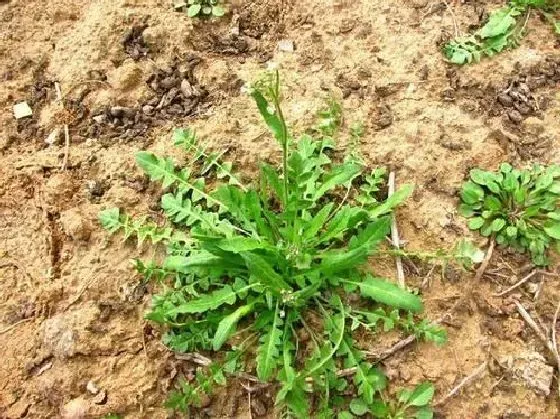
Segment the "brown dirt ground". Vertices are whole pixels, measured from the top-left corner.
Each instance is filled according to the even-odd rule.
[[[212,147],[229,150],[229,156],[250,176],[258,160],[278,155],[249,98],[238,93],[243,82],[252,80],[271,59],[282,67],[287,113],[297,132],[308,125],[329,92],[342,99],[348,124],[355,120],[364,122],[367,132],[360,147],[369,164],[385,164],[397,171],[398,181],[417,184],[415,195],[397,214],[402,236],[411,250],[447,248],[460,237],[470,234],[456,212],[458,188],[471,167],[496,168],[500,161],[560,163],[558,83],[558,46],[548,27],[534,15],[528,24],[532,30],[520,48],[470,67],[454,68],[443,62],[438,45],[454,31],[453,18],[443,3],[424,0],[309,0],[301,3],[289,0],[232,0],[231,13],[220,21],[195,24],[183,14],[174,12],[167,0],[0,0],[0,270],[0,418],[71,417],[71,405],[84,407],[86,417],[99,417],[114,411],[128,418],[166,418],[162,402],[174,376],[190,367],[172,357],[159,341],[160,335],[142,320],[152,291],[140,288],[128,261],[140,251],[106,236],[96,222],[96,214],[105,207],[118,206],[133,214],[153,213],[158,188],[148,185],[134,164],[134,152],[142,147],[172,153],[168,134],[174,126],[193,125]],[[436,384],[438,400],[486,359],[490,363],[485,375],[435,409],[440,418],[560,418],[556,377],[548,395],[540,394],[514,373],[516,359],[537,351],[554,365],[545,349],[516,313],[510,296],[490,296],[518,280],[527,261],[496,250],[487,275],[477,283],[472,273],[450,272],[443,279],[435,272],[423,290],[429,319],[446,316],[450,342],[442,348],[417,343],[381,364],[397,386],[410,386],[427,378]],[[124,136],[124,119],[99,134],[87,130],[98,110],[121,105],[140,110],[158,94],[148,84],[156,70],[164,71],[194,55],[202,60],[192,69],[194,79],[208,94],[191,110],[147,119],[145,132]],[[537,276],[535,282],[514,292],[542,325],[550,325],[559,296],[557,276]],[[208,417],[249,417],[246,392],[234,381],[201,412]],[[520,78],[530,86],[536,106],[517,115],[495,98]],[[502,1],[450,1],[458,27],[466,30],[484,10]],[[65,145],[60,134],[50,146],[44,142],[50,132],[68,121],[71,134],[67,172],[60,170]],[[23,99],[32,105],[35,116],[21,123],[14,120],[11,106]],[[69,115],[60,114],[52,81],[59,81],[66,103],[75,105]],[[363,343],[368,349],[381,350],[400,339],[397,334]],[[394,278],[393,260],[371,260],[376,272]],[[407,269],[407,281],[414,286],[422,284],[426,269]],[[271,394],[258,394],[252,408],[253,416],[270,404]],[[295,52],[281,52],[275,48],[279,39],[294,40]],[[85,389],[90,380],[107,395],[95,397]],[[539,282],[543,287],[536,301],[531,293]],[[130,32],[135,25],[147,29]]]

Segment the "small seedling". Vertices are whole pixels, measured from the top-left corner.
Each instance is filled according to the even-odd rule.
[[[186,7],[187,16],[191,17],[207,17],[211,16],[220,17],[224,15],[226,11],[220,0],[190,0],[186,3],[175,4],[175,9],[183,9]]]
[[[545,18],[550,21],[554,28],[556,33],[559,33],[559,25],[554,16],[554,12],[560,9],[557,0],[511,0],[509,4],[491,12],[487,22],[478,30],[471,35],[457,37],[446,44],[443,48],[443,54],[450,63],[463,64],[480,61],[483,56],[492,56],[505,50],[518,47],[522,38],[525,34],[528,19],[532,10],[542,13]]]
[[[352,332],[360,326],[374,332],[381,321],[386,329],[397,326],[422,339],[442,343],[446,333],[438,327],[414,317],[424,309],[420,297],[372,273],[367,263],[368,257],[377,253],[389,231],[391,212],[411,194],[413,185],[404,185],[385,201],[376,194],[384,172],[372,171],[353,161],[336,162],[326,153],[332,146],[341,122],[340,109],[333,103],[323,112],[313,136],[305,135],[298,139],[292,138],[283,115],[278,73],[271,73],[254,86],[251,94],[263,119],[282,149],[281,165],[261,164],[257,182],[246,185],[232,173],[233,165],[221,161],[223,155],[202,150],[193,130],[176,130],[174,143],[191,157],[185,167],[177,168],[173,160],[144,151],[137,153],[137,162],[153,181],[160,181],[165,191],[160,204],[169,224],[162,227],[145,221],[139,222],[112,208],[100,213],[100,221],[111,233],[123,229],[127,238],[135,236],[141,241],[162,243],[167,247],[163,263],[136,261],[136,269],[148,279],[156,279],[164,288],[162,293],[154,296],[148,319],[168,327],[163,342],[174,351],[215,351],[217,360],[208,373],[199,373],[193,383],[181,383],[179,390],[171,395],[167,405],[184,411],[199,404],[201,395],[211,391],[213,384],[223,384],[223,377],[236,371],[255,372],[261,381],[278,383],[277,406],[283,417],[335,417],[341,410],[352,382],[358,399],[372,414],[377,409],[390,409],[380,395],[388,383],[381,370],[369,363],[353,338]],[[227,347],[239,362],[220,361]],[[350,368],[354,372],[350,378],[337,374],[340,370]],[[361,301],[351,303],[350,293]],[[365,185],[359,182],[367,172]]]
[[[546,265],[548,261],[546,254],[548,248],[553,246],[560,251],[560,166],[556,165],[547,166],[535,165],[528,169],[517,170],[507,163],[502,163],[498,172],[491,172],[473,168],[470,173],[470,180],[463,185],[461,196],[463,202],[460,207],[460,213],[469,219],[468,225],[471,230],[479,230],[483,236],[494,236],[498,244],[509,246],[523,252],[528,251],[535,265]]]

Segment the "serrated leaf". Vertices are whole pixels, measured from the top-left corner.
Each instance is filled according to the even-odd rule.
[[[110,208],[99,212],[98,219],[102,227],[112,233],[116,232],[121,226],[120,219],[120,213],[119,208]]]
[[[237,299],[237,295],[230,285],[225,285],[225,286],[201,297],[175,307],[167,312],[168,315],[186,314],[203,313],[217,308],[224,304],[233,305]]]
[[[279,360],[280,352],[279,348],[281,344],[282,330],[279,328],[282,323],[279,314],[279,307],[277,303],[272,324],[261,340],[261,343],[257,349],[257,356],[256,360],[257,364],[257,374],[260,380],[267,381],[271,379]]]
[[[320,184],[314,195],[313,200],[316,201],[321,198],[324,194],[337,186],[343,185],[353,180],[361,173],[362,169],[360,165],[352,163],[346,163],[341,165],[333,167],[329,173],[322,179]]]
[[[266,260],[260,256],[254,253],[244,251],[239,253],[243,258],[251,275],[255,276],[262,284],[277,293],[290,290],[291,288]]]
[[[221,240],[218,242],[217,246],[223,250],[232,252],[237,253],[258,249],[262,249],[268,246],[253,238],[237,236],[238,237],[229,238]]]
[[[411,311],[415,313],[421,312],[423,309],[423,305],[421,299],[417,296],[406,291],[400,288],[395,284],[388,282],[385,280],[369,276],[361,282],[345,281],[342,282],[353,284],[358,286],[362,296],[370,298],[376,301],[393,307]]]
[[[275,113],[271,113],[269,103],[258,89],[253,89],[251,94],[255,101],[258,109],[265,122],[273,134],[276,139],[280,142],[286,137],[286,135],[283,124],[279,118]]]
[[[358,398],[353,398],[349,405],[350,412],[351,411],[354,415],[361,416],[362,416],[369,412],[369,409],[367,405],[362,399]]]
[[[406,184],[402,186],[384,202],[369,212],[369,216],[373,219],[386,214],[390,212],[397,206],[404,201],[410,196],[414,189],[414,185],[410,184]]]
[[[250,313],[253,309],[253,304],[248,304],[240,307],[232,313],[222,319],[218,325],[217,329],[212,342],[213,348],[214,351],[218,351],[227,340],[237,325],[237,324],[241,318]]]
[[[175,171],[174,162],[169,158],[160,158],[149,152],[141,151],[136,154],[136,162],[153,181],[162,181],[162,188],[167,188],[175,182],[177,177]]]
[[[334,203],[329,203],[321,208],[321,209],[306,226],[303,232],[303,240],[309,240],[315,237],[318,232],[323,228],[334,206]]]
[[[164,269],[169,271],[187,273],[194,267],[202,267],[213,266],[222,262],[223,258],[204,251],[197,254],[189,256],[172,255],[165,258],[163,266]]]

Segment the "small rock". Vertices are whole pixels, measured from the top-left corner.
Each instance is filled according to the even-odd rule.
[[[524,383],[526,387],[534,390],[538,394],[549,396],[554,373],[554,368],[546,363],[545,357],[536,352],[528,352],[519,354],[513,358],[512,372],[514,376]]]
[[[107,74],[107,80],[113,88],[123,91],[131,90],[132,89],[139,85],[142,80],[143,74],[142,68],[137,63],[131,59],[124,62],[121,66],[112,71]]]
[[[523,119],[523,117],[519,111],[515,110],[512,110],[508,112],[508,118],[513,122],[517,124],[519,124]]]
[[[60,220],[63,232],[74,240],[81,240],[85,241],[89,239],[91,232],[91,227],[80,212],[75,209],[71,209],[60,213]]]
[[[120,118],[125,117],[132,118],[136,115],[136,110],[132,108],[119,106],[115,106],[110,109],[110,115],[116,117],[116,118]]]
[[[14,118],[19,119],[27,117],[32,116],[33,112],[30,106],[29,106],[26,101],[15,104],[13,107]]]
[[[55,144],[59,136],[60,132],[60,128],[56,127],[48,136],[45,140],[45,143],[49,145],[51,145]]]
[[[505,93],[502,93],[498,95],[498,99],[499,103],[505,107],[511,107],[513,104],[513,100],[509,95]]]
[[[188,98],[192,97],[194,92],[193,88],[191,84],[187,79],[183,79],[180,86],[181,92],[182,92],[184,97],[187,98]]]
[[[154,106],[150,105],[144,105],[142,109],[142,110],[145,115],[153,115],[154,111]]]
[[[87,401],[82,398],[77,398],[70,401],[62,407],[62,419],[81,419],[85,417],[87,411],[88,405]]]
[[[293,53],[295,49],[295,46],[293,41],[291,40],[282,40],[278,42],[278,50],[284,52],[288,52]]]
[[[204,393],[200,395],[200,400],[199,404],[200,408],[205,408],[209,406],[211,402],[211,401],[210,397],[206,394],[205,395]]]
[[[99,392],[99,390],[95,383],[91,380],[89,380],[86,387],[87,391],[94,395],[98,394]]]
[[[105,123],[107,121],[107,117],[105,114],[101,114],[99,115],[93,116],[92,118],[96,123],[101,124]]]
[[[261,417],[265,415],[266,415],[266,407],[264,403],[258,398],[254,397],[256,398],[252,398],[251,403],[251,407],[253,412],[257,417]]]
[[[167,77],[158,84],[165,89],[170,89],[176,86],[177,84],[177,79],[174,77]]]
[[[536,294],[540,287],[538,283],[529,282],[526,286],[528,292],[532,294]]]
[[[544,124],[542,120],[541,120],[536,117],[529,117],[523,121],[522,127],[524,132],[531,135],[538,136],[542,134],[545,130]]]
[[[107,394],[106,390],[101,390],[97,396],[93,398],[93,403],[100,405],[105,404],[107,401]]]
[[[392,117],[390,114],[386,113],[381,115],[380,116],[377,121],[377,124],[381,129],[389,127],[392,123]]]
[[[385,84],[387,85],[380,86],[376,86],[375,89],[377,94],[381,97],[387,97],[394,94],[399,90],[399,86],[396,84]]]

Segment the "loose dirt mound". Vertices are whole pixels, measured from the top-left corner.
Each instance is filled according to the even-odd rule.
[[[397,215],[408,250],[436,250],[469,233],[457,212],[457,191],[471,166],[495,169],[501,161],[559,163],[560,149],[557,90],[560,77],[558,54],[548,27],[534,16],[530,23],[534,30],[519,49],[466,68],[451,67],[442,60],[438,45],[453,32],[453,20],[444,3],[440,7],[427,1],[260,1],[236,0],[227,16],[216,21],[192,21],[165,1],[110,0],[20,1],[0,1],[0,99],[3,111],[0,117],[0,308],[0,417],[52,418],[83,410],[93,418],[113,412],[129,417],[167,418],[162,402],[178,376],[193,376],[193,365],[170,354],[160,342],[160,332],[142,320],[153,285],[141,286],[128,261],[144,251],[108,238],[95,220],[100,209],[117,206],[132,214],[157,214],[159,190],[147,182],[134,165],[134,152],[145,147],[171,154],[170,130],[176,126],[193,126],[211,149],[228,150],[229,156],[249,179],[260,159],[276,160],[279,152],[264,128],[250,99],[240,93],[240,88],[273,61],[281,65],[286,94],[286,112],[296,131],[302,133],[329,94],[342,100],[347,124],[361,120],[367,130],[360,149],[369,165],[388,165],[397,171],[398,182],[415,182],[415,195]],[[523,277],[528,260],[497,250],[484,279],[475,283],[472,273],[432,271],[421,263],[407,263],[407,282],[422,287],[429,319],[445,318],[450,342],[441,349],[425,344],[413,345],[381,363],[397,387],[433,380],[439,399],[483,362],[488,360],[487,372],[461,393],[436,408],[440,418],[560,418],[547,352],[516,313],[510,296],[491,297]],[[273,416],[273,395],[266,389],[253,394],[249,407],[246,391],[234,380],[203,406],[202,417],[250,417]],[[557,276],[538,275],[513,294],[550,326],[559,297]],[[465,30],[486,8],[499,6],[501,1],[453,3],[454,19]],[[11,106],[25,100],[33,109],[33,117],[15,121]],[[400,339],[397,335],[363,343],[371,350],[381,351]],[[394,278],[393,260],[375,260],[376,273]],[[69,125],[69,148],[65,148],[64,125]],[[54,82],[61,84],[62,104],[58,101]],[[60,169],[66,154],[67,171]]]

